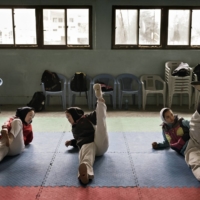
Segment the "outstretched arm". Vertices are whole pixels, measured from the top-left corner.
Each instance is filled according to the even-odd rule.
[[[170,146],[165,134],[163,130],[162,133],[164,141],[161,143],[153,142],[152,144],[152,148],[157,150],[162,149],[168,148]]]

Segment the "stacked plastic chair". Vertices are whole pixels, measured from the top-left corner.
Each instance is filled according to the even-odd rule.
[[[180,105],[182,105],[182,95],[184,94],[188,94],[189,109],[191,107],[192,89],[191,82],[192,80],[193,70],[190,66],[189,68],[190,72],[189,76],[179,77],[181,76],[172,76],[173,71],[183,62],[181,61],[169,61],[165,63],[165,81],[167,85],[168,91],[168,107],[172,108],[171,107],[172,103],[174,94],[179,94],[180,96]]]

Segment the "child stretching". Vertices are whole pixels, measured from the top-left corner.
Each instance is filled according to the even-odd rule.
[[[187,146],[188,141],[190,137],[189,134],[189,130],[190,126],[189,125],[189,121],[182,118],[179,118],[178,115],[174,115],[171,109],[167,108],[163,108],[160,112],[160,116],[163,122],[162,127],[164,142],[162,143],[153,142],[152,145],[153,149],[161,149],[165,148],[170,147],[174,150],[183,155]]]
[[[15,116],[9,118],[7,122],[6,121],[2,127],[0,141],[0,162],[6,156],[14,156],[19,154],[23,152],[25,145],[28,145],[33,139],[32,125],[31,124],[35,114],[34,108],[30,107],[23,107],[17,109]]]
[[[188,143],[187,147],[185,151],[185,160],[188,165],[191,169],[194,175],[197,179],[199,182],[200,180],[200,102],[197,107],[197,109],[194,113],[191,118],[190,125],[190,139]],[[196,88],[200,93],[200,82],[191,82],[192,86]]]
[[[75,107],[71,107],[66,110],[66,116],[69,122],[72,126],[72,131],[74,139],[65,142],[65,144],[68,148],[69,145],[74,146],[78,146],[80,150],[79,151],[79,167],[78,172],[79,170],[78,176],[79,180],[84,184],[88,183],[91,178],[92,180],[94,176],[93,165],[95,160],[95,156],[100,156],[104,154],[107,150],[109,145],[107,130],[106,123],[106,108],[105,101],[102,96],[102,93],[100,84],[95,84],[93,87],[97,99],[97,103],[96,110],[89,114],[84,114],[84,112],[81,108]]]

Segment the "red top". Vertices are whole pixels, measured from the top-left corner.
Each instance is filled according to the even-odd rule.
[[[33,138],[32,125],[30,124],[26,125],[22,123],[23,127],[23,134],[24,140],[24,144],[27,145],[31,142],[32,142]],[[3,128],[7,128],[9,133],[11,129],[11,122],[18,117],[12,117],[10,118],[6,121],[2,127]]]

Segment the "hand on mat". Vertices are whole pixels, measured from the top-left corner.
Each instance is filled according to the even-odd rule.
[[[65,146],[68,147],[70,144],[71,146],[71,140],[65,142]]]
[[[152,148],[155,149],[157,148],[157,142],[153,142],[152,144]]]

